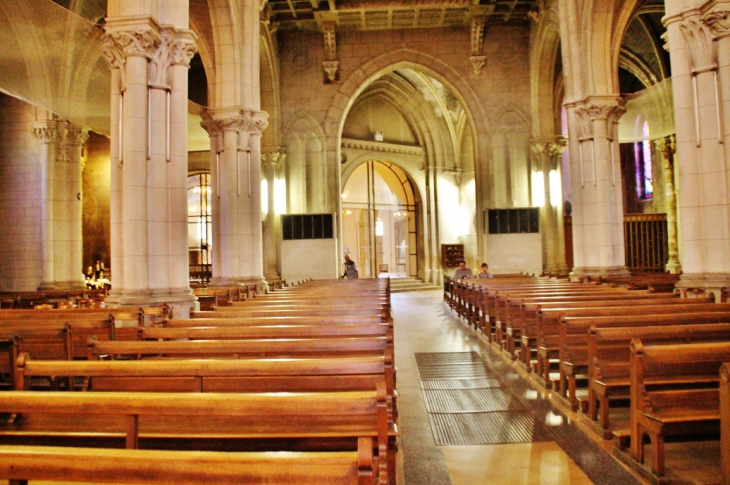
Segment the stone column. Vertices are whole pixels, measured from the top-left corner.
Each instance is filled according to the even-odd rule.
[[[38,289],[40,290],[55,289],[54,252],[53,238],[54,220],[54,179],[55,149],[58,136],[57,123],[53,120],[39,121],[34,126],[33,133],[41,142],[40,158],[41,174],[41,205],[42,263],[42,281]]]
[[[285,161],[286,155],[285,151],[281,146],[278,150],[263,153],[261,157],[262,161],[262,171],[267,183],[267,201],[268,210],[265,216],[263,233],[264,263],[264,277],[269,281],[280,278],[280,273],[277,264],[279,257],[280,215],[276,211],[276,203],[277,193],[276,180],[282,176],[280,172]]]
[[[674,159],[676,146],[674,137],[673,135],[656,141],[656,145],[663,155],[663,162],[665,185],[664,187],[666,200],[667,226],[668,252],[668,259],[665,269],[668,273],[677,274],[682,273],[682,268],[679,259],[677,225],[676,195],[674,183]]]
[[[617,131],[617,121],[625,111],[622,100],[615,96],[592,96],[574,105],[571,138],[575,132],[578,138],[575,154],[571,151],[571,179],[573,199],[573,219],[575,265],[570,277],[576,279],[584,276],[629,276],[625,263],[622,190]]]
[[[559,157],[566,148],[566,140],[561,137],[550,137],[531,140],[531,146],[534,154],[537,158],[537,169],[543,173],[543,185],[540,189],[544,194],[544,203],[540,210],[540,229],[542,238],[543,254],[543,272],[553,274],[567,274],[568,270],[565,260],[565,250],[563,228],[563,218],[562,183],[557,188],[559,194],[552,194],[552,189],[550,181],[551,173],[561,181]],[[557,204],[552,204],[554,199]]]
[[[210,286],[254,285],[260,290],[264,290],[261,219],[260,178],[261,156],[260,151],[260,133],[268,125],[266,112],[244,112],[239,109],[218,109],[209,111],[205,126],[209,133],[216,133],[215,154],[211,176],[213,195],[213,275]]]
[[[195,299],[188,285],[186,240],[187,228],[186,212],[187,138],[187,67],[195,51],[193,35],[187,30],[178,30],[171,26],[160,27],[156,20],[149,16],[135,16],[127,18],[108,18],[103,54],[113,67],[112,114],[119,119],[112,141],[112,251],[122,253],[113,259],[114,291],[107,300],[110,304],[122,306],[140,306],[167,303],[175,306],[177,316],[187,315]]]
[[[725,127],[730,120],[730,115],[723,108],[730,100],[730,57],[727,52],[728,45],[730,3],[712,0],[692,7],[669,6],[663,21],[666,27],[673,75],[673,89],[675,109],[676,153],[680,169],[678,177],[679,196],[678,201],[681,218],[681,259],[683,273],[677,287],[682,290],[701,289],[718,296],[722,294],[721,289],[730,285],[730,190],[728,179],[728,162],[730,158],[725,146],[730,140],[730,134],[725,134]]]

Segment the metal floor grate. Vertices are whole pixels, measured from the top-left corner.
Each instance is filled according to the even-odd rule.
[[[528,411],[516,412],[463,413],[459,414],[439,413],[430,414],[433,435],[438,446],[453,445],[496,444],[513,443],[528,443],[538,441],[550,441],[549,436],[542,426],[536,425],[534,418]]]
[[[527,443],[535,441],[550,441],[549,432],[543,424],[536,421],[525,405],[486,364],[477,352],[417,353],[416,358],[424,397],[436,445],[458,445],[512,443]]]

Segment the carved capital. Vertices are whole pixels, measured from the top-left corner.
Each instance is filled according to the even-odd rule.
[[[730,11],[726,10],[716,10],[705,14],[703,19],[705,24],[709,27],[715,37],[720,38],[730,35]]]
[[[66,140],[69,146],[75,147],[79,147],[85,144],[89,137],[89,130],[86,128],[79,125],[73,124],[69,124],[67,133],[66,134]]]
[[[172,65],[183,65],[188,68],[190,67],[190,62],[197,51],[196,38],[195,34],[189,30],[184,30],[182,31],[178,31],[172,44],[170,53]]]
[[[275,171],[279,169],[284,163],[286,158],[286,152],[285,148],[281,147],[275,151],[265,152],[261,154],[262,168],[272,167]]]
[[[473,71],[475,75],[479,75],[482,69],[486,63],[486,56],[477,56],[473,55],[469,57],[472,65]]]
[[[40,122],[35,124],[32,131],[33,135],[37,137],[43,144],[47,144],[54,143],[58,140],[59,136],[59,132],[55,122],[51,121],[49,122]]]
[[[538,155],[546,155],[552,158],[561,155],[567,147],[567,138],[560,136],[559,137],[546,139],[534,139],[530,141],[531,147],[534,153]]]
[[[327,76],[328,82],[335,82],[338,77],[339,69],[339,61],[335,60],[330,61],[323,61],[323,69]]]
[[[244,111],[242,115],[242,130],[254,134],[259,134],[265,130],[268,126],[268,113],[264,111],[256,111],[250,110],[248,111]]]
[[[619,118],[626,112],[625,102],[619,98],[613,98],[607,99],[595,98],[576,105],[575,112],[578,123],[579,139],[590,138],[593,136],[593,122],[598,121],[605,121],[609,130],[611,125],[618,122]]]
[[[479,15],[472,18],[471,27],[471,56],[478,56],[482,54],[483,40],[484,28],[486,21],[486,16]]]
[[[714,42],[714,36],[710,28],[702,20],[699,16],[693,16],[684,20],[679,23],[679,28],[683,35],[688,46],[690,54],[690,60],[693,74],[697,74],[708,71],[717,69],[717,63],[716,48]]]
[[[161,41],[161,36],[159,32],[149,25],[144,27],[138,27],[128,30],[113,30],[107,33],[103,37],[103,41],[104,45],[114,44],[120,49],[124,57],[141,56],[151,58]]]
[[[159,44],[150,59],[148,70],[148,83],[150,87],[167,88],[170,86],[169,72],[168,68],[170,64],[170,51],[175,35],[173,31],[166,29],[160,33],[161,39]]]

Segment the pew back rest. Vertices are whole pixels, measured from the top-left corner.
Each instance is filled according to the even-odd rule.
[[[39,446],[16,446],[0,445],[0,477],[11,482],[25,480],[47,480],[63,482],[120,483],[150,485],[163,483],[171,485],[193,485],[203,483],[222,485],[253,485],[263,483],[295,483],[303,485],[319,485],[325,483],[333,485],[370,485],[374,483],[372,464],[372,441],[363,438],[358,444],[358,450],[350,452],[293,452],[285,453],[146,450],[130,449],[78,448]]]
[[[719,405],[719,395],[717,387],[721,365],[726,361],[730,361],[730,342],[713,342],[654,345],[645,344],[641,339],[632,339],[630,360],[631,368],[631,387],[632,411],[649,412],[674,408],[681,410],[690,407],[699,407],[704,409],[708,406]]]

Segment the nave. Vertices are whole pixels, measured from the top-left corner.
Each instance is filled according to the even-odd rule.
[[[540,484],[580,485],[593,483],[598,485],[641,484],[646,483],[611,456],[612,442],[598,440],[581,421],[580,416],[551,399],[548,392],[512,363],[500,356],[490,345],[477,338],[472,330],[452,312],[443,300],[443,293],[438,290],[392,294],[392,308],[395,325],[396,362],[398,374],[401,444],[399,455],[403,462],[399,470],[399,484],[467,485],[486,484],[515,485]],[[535,417],[534,442],[526,443],[436,446],[427,411],[415,356],[424,353],[450,354],[476,352],[484,361],[488,371],[493,371],[529,409]],[[676,475],[671,477],[681,483],[720,483],[717,459],[719,443],[668,444],[666,451]],[[547,423],[540,433],[537,428],[539,423]]]

